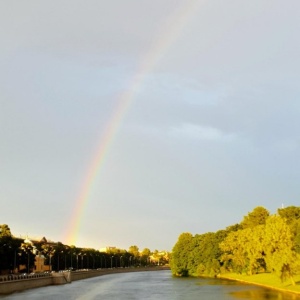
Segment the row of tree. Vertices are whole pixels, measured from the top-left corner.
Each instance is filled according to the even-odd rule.
[[[232,272],[252,274],[260,272],[273,272],[279,275],[283,281],[289,277],[294,285],[293,275],[300,273],[300,207],[291,206],[277,210],[277,214],[271,215],[267,209],[259,206],[242,219],[241,223],[230,226],[223,230],[201,234],[193,235],[189,233],[182,233],[179,237],[177,242],[174,246],[172,253],[171,268],[173,274],[177,276],[215,276],[221,273]]]
[[[161,266],[169,262],[169,256],[167,252],[152,251],[147,248],[140,252],[138,246],[131,246],[128,251],[116,248],[112,248],[105,252],[101,252],[92,248],[81,248],[74,246],[65,245],[60,242],[54,242],[48,241],[44,238],[39,241],[32,241],[15,237],[11,233],[9,226],[5,224],[0,225],[0,273],[23,272],[30,272],[34,271],[34,266],[36,255],[43,255],[45,264],[49,266],[49,271],[69,270],[80,269],[87,269],[127,267],[148,266],[160,264]]]

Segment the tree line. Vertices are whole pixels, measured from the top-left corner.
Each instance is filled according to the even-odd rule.
[[[29,273],[35,271],[35,259],[37,255],[42,255],[44,258],[49,271],[85,269],[110,268],[141,267],[167,264],[169,260],[169,252],[155,250],[151,251],[148,247],[140,251],[136,245],[130,246],[128,251],[124,249],[112,248],[104,252],[91,248],[83,248],[72,245],[66,245],[60,242],[47,241],[45,237],[39,241],[31,241],[27,239],[18,238],[13,236],[7,223],[0,225],[0,274],[24,272]]]
[[[293,276],[300,273],[300,207],[291,206],[277,210],[277,214],[271,215],[269,211],[264,207],[258,206],[251,212],[246,215],[240,223],[229,226],[223,230],[201,234],[182,233],[173,248],[172,252],[171,267],[172,273],[176,276],[216,276],[225,272],[245,273],[250,275],[262,272],[269,272],[276,273],[282,280],[289,279],[295,284]]]

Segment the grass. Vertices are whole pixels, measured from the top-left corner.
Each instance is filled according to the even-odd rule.
[[[300,295],[300,275],[294,276],[294,278],[296,285],[292,285],[292,283],[290,279],[286,280],[287,281],[282,282],[279,277],[274,274],[270,273],[263,273],[252,275],[248,275],[231,273],[221,274],[220,278],[225,278],[244,282],[258,285],[278,290],[283,291],[296,293]]]

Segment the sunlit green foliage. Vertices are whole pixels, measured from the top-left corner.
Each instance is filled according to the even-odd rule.
[[[261,225],[265,224],[266,221],[270,214],[269,211],[264,208],[265,207],[257,206],[252,212],[248,213],[248,215],[244,217],[243,222],[242,220],[241,225],[243,229],[256,227],[257,225]]]
[[[0,238],[10,237],[12,236],[11,233],[9,226],[7,224],[4,224],[0,225]]]
[[[293,251],[293,244],[292,235],[289,227],[284,219],[277,215],[273,215],[266,221],[264,243],[263,245],[265,254],[265,259],[267,266],[270,271],[273,271],[277,274],[283,279],[290,278],[297,273],[298,269],[297,258],[295,251]]]
[[[271,215],[264,207],[256,207],[252,212],[245,216],[241,224],[232,225],[223,230],[193,236],[189,233],[183,233],[179,238],[173,249],[173,258],[171,266],[173,274],[181,276],[196,276],[205,275],[214,276],[220,273],[229,272],[245,273],[249,275],[268,271],[278,275],[283,280],[290,279],[294,285],[293,275],[300,274],[300,207],[291,207],[284,209],[278,209],[279,215]]]
[[[101,252],[92,248],[83,248],[72,245],[66,245],[60,242],[47,241],[44,236],[40,241],[36,240],[32,241],[27,238],[23,239],[14,237],[11,233],[9,226],[5,224],[0,225],[0,274],[4,274],[24,272],[35,272],[35,266],[34,264],[36,255],[40,255],[44,256],[45,268],[44,270],[48,271],[70,270],[83,269],[141,267],[161,265],[168,265],[170,258],[170,253],[165,251],[160,251],[156,250],[153,252],[146,247],[141,253],[137,245],[131,246],[128,253],[125,249],[120,249],[112,246],[111,249]]]
[[[174,275],[183,276],[193,276],[208,275],[213,276],[219,273],[221,265],[220,264],[221,251],[218,244],[224,239],[228,231],[222,230],[215,233],[211,232],[200,235],[193,236],[189,233],[185,233],[181,234],[173,249],[172,255],[171,268]]]
[[[193,237],[191,233],[182,233],[179,237],[177,242],[173,248],[172,253],[172,257],[171,264],[172,272],[174,275],[181,276],[188,276],[189,274],[189,259],[190,253],[194,248],[193,241]]]
[[[287,224],[290,226],[290,229],[293,236],[294,242],[294,248],[297,253],[300,253],[300,207],[290,206],[289,207],[278,209],[278,213],[282,218],[286,219]]]
[[[133,246],[130,246],[128,252],[135,256],[135,257],[139,257],[139,250],[138,246],[134,245],[131,245]]]
[[[250,228],[245,229],[233,232],[230,233],[222,243],[220,243],[220,248],[223,252],[222,259],[223,262],[230,266],[232,270],[241,273],[246,272],[251,274],[255,271],[257,271],[260,266],[259,260],[263,258],[263,250],[262,246],[263,232],[263,225],[258,225],[254,230]]]

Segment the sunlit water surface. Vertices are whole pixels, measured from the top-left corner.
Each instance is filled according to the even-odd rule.
[[[271,300],[298,300],[300,297],[292,294],[286,294],[270,290],[255,286],[243,284],[237,282],[217,279],[181,278],[173,278],[170,271],[158,271],[154,272],[140,272],[117,274],[112,274],[74,282],[70,284],[55,286],[50,286],[26,291],[6,296],[0,296],[0,299],[40,299],[45,300],[56,299],[74,299],[78,300],[99,299],[103,300],[120,299],[125,300],[144,299],[191,300],[197,299],[212,300],[221,300],[225,299],[232,300],[240,299]]]

